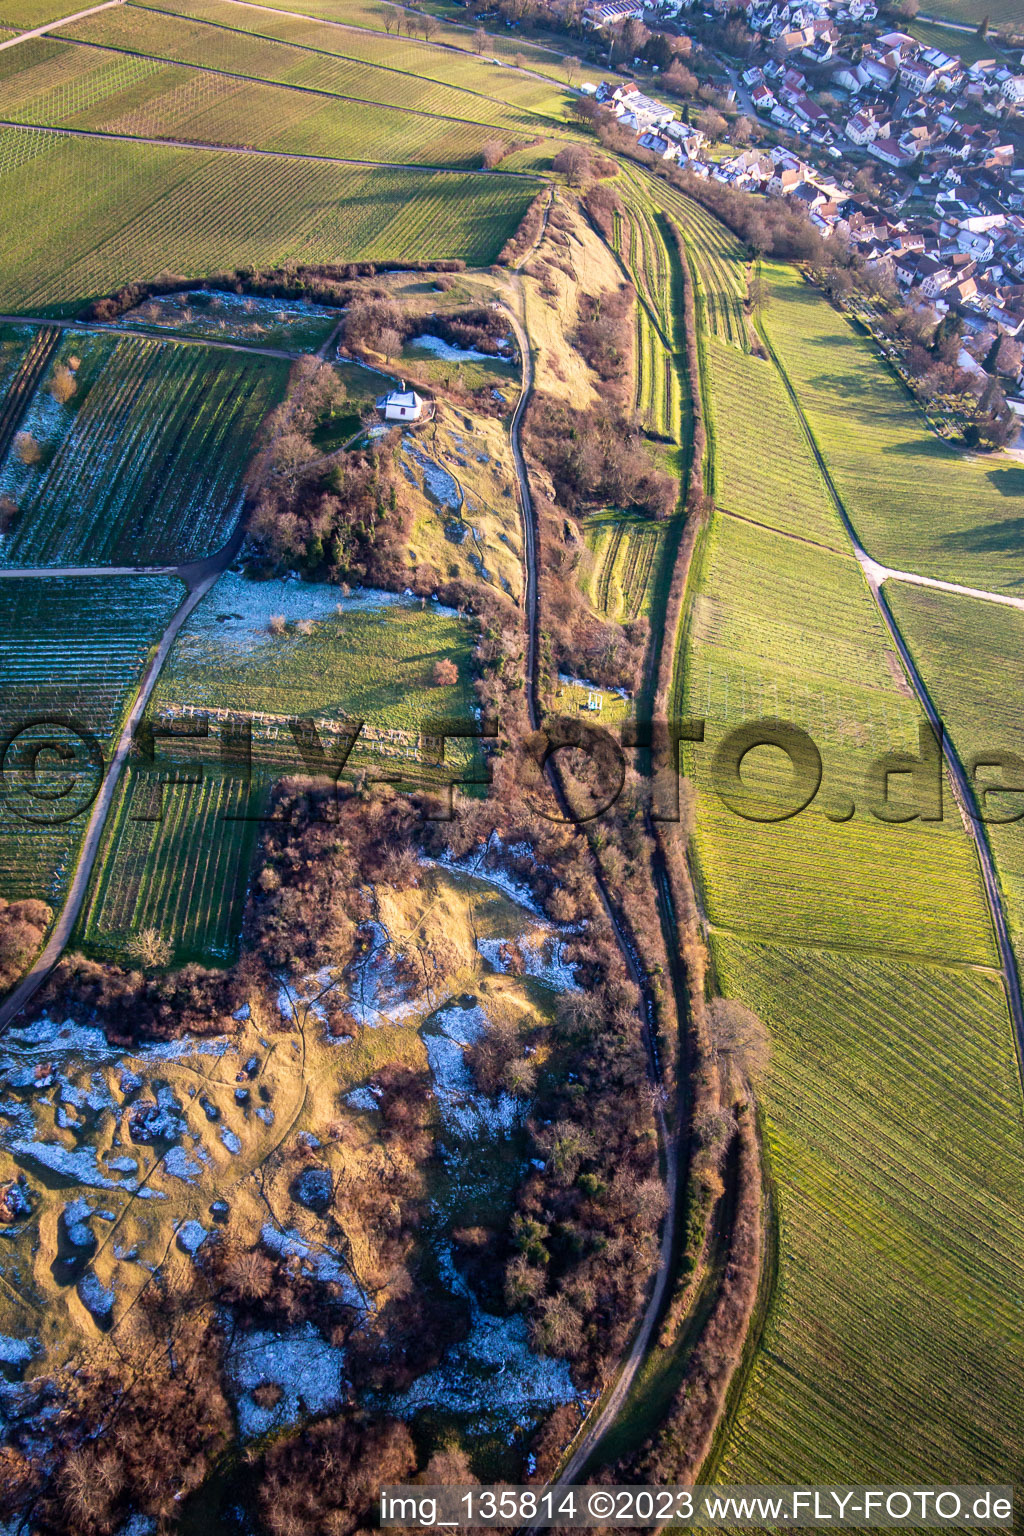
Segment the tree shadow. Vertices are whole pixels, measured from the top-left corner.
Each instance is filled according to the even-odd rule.
[[[886,444],[881,447],[881,453],[886,454],[918,457],[939,458],[950,462],[958,460],[961,456],[951,444],[931,434],[899,442]]]
[[[1024,496],[1024,466],[1007,466],[986,471],[986,477],[1001,495],[1013,497]]]
[[[942,541],[943,546],[951,550],[978,553],[1014,552],[1024,554],[1024,517],[993,522],[944,534]],[[1024,573],[1015,584],[1024,583]]]

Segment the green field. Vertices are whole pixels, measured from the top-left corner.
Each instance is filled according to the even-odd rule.
[[[778,1205],[779,1276],[763,1345],[715,1475],[723,1483],[903,1480],[1001,1480],[1020,1463],[1020,1392],[1024,1371],[1024,1345],[1019,1324],[1024,1295],[1024,1217],[1020,1173],[1024,1151],[1020,1091],[1002,988],[992,977],[718,938],[713,946],[720,985],[758,1011],[772,1031],[772,1061],[761,1102]]]
[[[992,964],[995,952],[972,846],[951,803],[943,823],[884,824],[872,815],[864,801],[863,776],[869,762],[880,753],[915,749],[919,711],[896,680],[895,660],[855,560],[719,514],[712,521],[690,614],[679,714],[707,720],[705,745],[691,750],[702,804],[695,839],[708,916],[716,927],[783,941],[896,951],[917,957]],[[789,721],[810,733],[823,759],[823,781],[814,805],[788,821],[752,823],[728,809],[711,789],[710,766],[714,750],[729,727],[766,717]],[[852,801],[857,808],[851,821],[830,820]]]
[[[241,776],[221,777],[208,763],[191,771],[201,782],[161,783],[161,773],[129,765],[107,825],[104,844],[78,926],[76,944],[108,958],[123,956],[125,942],[132,934],[151,927],[172,946],[172,962],[224,963],[235,958],[240,937],[249,871],[266,797],[263,781],[255,775],[250,789]]]
[[[0,638],[0,674],[3,678],[0,724],[5,739],[39,720],[42,736],[72,745],[82,729],[92,734],[105,755],[148,653],[184,595],[183,585],[173,578],[135,578],[131,580],[88,578],[9,578],[0,582],[5,620]],[[65,821],[57,820],[70,805],[59,800],[53,817],[39,793],[20,793],[16,781],[0,798],[0,894],[6,898],[37,896],[52,902],[62,895],[88,815],[88,805]],[[95,779],[87,755],[75,756],[74,781],[84,787]],[[48,788],[43,768],[39,768],[43,791]],[[71,735],[57,723],[70,722]]]
[[[960,758],[966,764],[986,752],[1024,753],[1024,735],[1018,702],[1024,652],[1024,614],[1010,608],[899,583],[886,584],[886,598]],[[988,836],[996,862],[1019,966],[1024,964],[1024,835],[1020,821],[988,826]],[[1020,795],[992,795],[985,810],[993,816],[1015,816],[1023,808]],[[1000,774],[993,770],[979,773],[979,784],[1000,782]],[[1022,782],[1011,774],[1002,775],[1003,783]]]
[[[168,269],[192,278],[243,265],[278,265],[287,261],[336,262],[370,258],[381,261],[461,257],[471,264],[489,263],[520,220],[536,189],[536,182],[519,178],[394,169],[365,169],[294,159],[146,145],[124,141],[68,137],[26,128],[0,129],[0,189],[6,205],[19,208],[18,221],[7,221],[0,237],[0,303],[7,312],[74,312],[90,297],[110,291],[126,281],[152,279]],[[55,220],[67,237],[54,240]]]
[[[456,118],[548,129],[562,120],[567,99],[564,89],[525,75],[489,68],[477,58],[332,26],[224,4],[222,0],[205,0],[200,4],[183,8],[180,17],[131,4],[62,28],[60,36],[138,51],[157,59],[176,60],[268,80],[277,80],[381,104],[447,114]]]
[[[142,138],[162,138],[200,144],[250,147],[360,161],[478,168],[485,139],[508,145],[512,141],[497,127],[401,108],[340,99],[330,92],[235,78],[209,70],[130,57],[116,52],[42,39],[24,45],[26,58],[6,61],[6,88],[13,98],[5,114],[13,121],[56,127],[73,127]],[[211,28],[214,39],[233,36]]]
[[[0,27],[9,28],[16,32],[27,30],[49,23],[69,13],[69,7],[61,0],[0,0]]]
[[[60,405],[47,388],[54,374],[45,376],[20,423],[42,450],[38,464],[24,464],[15,446],[0,466],[0,491],[13,499],[20,510],[10,533],[0,541],[0,557],[6,565],[173,564],[206,556],[226,543],[241,511],[241,476],[262,419],[284,392],[287,364],[280,360],[145,339],[66,332],[51,367],[77,359],[75,395]]]
[[[710,430],[714,454],[714,487],[717,504],[731,513],[840,551],[848,547],[847,538],[779,374],[771,363],[736,349],[712,335],[706,342]],[[752,435],[771,449],[766,453],[751,452]]]
[[[881,362],[872,344],[791,270],[773,266],[771,273],[772,300],[764,319],[765,330],[796,390],[861,542],[871,556],[889,566],[981,588],[1016,592],[1024,581],[1020,534],[1024,508],[1024,468],[982,455],[971,459],[931,434],[907,392]]]
[[[447,610],[358,598],[340,615],[341,590],[327,586],[275,581],[254,583],[228,573],[221,580],[184,626],[154,692],[152,709],[182,704],[256,712],[288,717],[360,718],[375,726],[415,732],[427,721],[441,717],[468,718],[471,710],[470,659],[472,636],[469,626]],[[434,687],[431,677],[434,663],[447,656],[458,664],[461,679],[455,687]],[[278,613],[286,619],[285,634],[273,635],[268,621]],[[295,625],[308,619],[312,631],[304,635]]]
[[[327,25],[315,26],[318,37],[332,31],[337,49],[355,57],[420,76],[493,92],[499,99],[529,102],[536,109],[554,110],[564,103],[565,70],[558,51],[535,46],[503,32],[490,34],[481,56],[475,52],[472,27],[442,27],[431,44],[408,37],[408,18],[401,37],[383,34],[383,9],[369,0],[317,0],[269,8],[264,18],[255,8],[251,16],[226,15],[222,0],[180,0],[166,7],[189,16],[221,20],[270,35],[283,35],[282,26],[287,27],[291,36],[314,25],[299,18],[294,23],[271,12],[294,10],[304,16],[320,17]],[[600,73],[588,67],[579,71],[577,79],[600,80]],[[528,73],[518,71],[514,60],[522,54]],[[485,71],[486,85],[481,80],[481,65]],[[500,60],[500,68],[491,63],[492,57]]]

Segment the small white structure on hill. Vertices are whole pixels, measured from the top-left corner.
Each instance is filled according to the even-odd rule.
[[[406,389],[404,380],[399,387],[376,400],[376,407],[383,415],[386,421],[414,422],[421,418],[424,408],[424,401],[413,389]]]

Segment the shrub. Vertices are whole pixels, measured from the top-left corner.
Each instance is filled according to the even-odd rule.
[[[77,384],[74,374],[70,367],[60,363],[55,369],[49,388],[51,395],[58,403],[63,404],[69,402],[76,392]]]
[[[433,681],[436,686],[452,686],[458,683],[459,677],[457,665],[449,658],[442,658],[435,663],[433,670]]]
[[[16,454],[23,464],[30,466],[38,464],[44,455],[40,445],[30,432],[23,430],[16,434],[14,444]]]

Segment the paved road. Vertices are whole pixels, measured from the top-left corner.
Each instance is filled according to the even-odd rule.
[[[633,981],[643,1000],[643,1032],[649,1075],[655,1093],[654,1110],[665,1166],[664,1182],[667,1204],[653,1286],[639,1327],[612,1388],[585,1429],[556,1482],[550,1486],[555,1489],[573,1482],[617,1416],[646,1355],[664,1302],[671,1272],[671,1257],[675,1239],[679,1165],[678,1146],[666,1123],[660,1068],[654,1043],[656,1023],[653,995],[647,973],[616,910],[599,865],[594,860],[594,870],[601,901]],[[539,698],[537,664],[539,616],[536,521],[520,439],[521,421],[533,387],[534,369],[528,334],[519,319],[508,310],[522,357],[522,391],[509,430],[522,507],[526,566],[527,700],[531,728],[537,730],[543,715]],[[556,774],[549,775],[563,814],[568,815],[568,806]]]
[[[867,555],[852,534],[854,546],[854,552],[870,585],[877,588],[888,580],[942,591],[1014,608],[1024,612],[1024,599],[982,589],[977,589],[963,585],[883,566]]]
[[[172,618],[147,668],[106,770],[88,822],[74,875],[61,911],[42,951],[17,988],[0,1008],[0,1030],[4,1030],[31,999],[61,955],[70,937],[87,892],[90,877],[124,764],[132,746],[134,729],[140,721],[173,642],[187,618],[214,584],[227,561],[223,555],[212,562],[217,566],[192,587]],[[64,575],[61,570],[50,570],[48,575]]]
[[[70,136],[225,154],[253,156],[356,167],[429,172],[452,176],[503,177],[540,183],[544,180],[535,173],[482,168],[456,168],[434,164],[344,158],[324,155],[166,138],[148,137],[97,130],[30,124],[0,118],[0,127],[19,129],[32,132]],[[111,0],[112,4],[123,0]]]
[[[122,4],[124,0],[104,0],[102,3],[50,22],[33,29],[22,32],[16,37],[0,43],[0,51],[37,37],[42,36],[58,28],[114,6]]]

